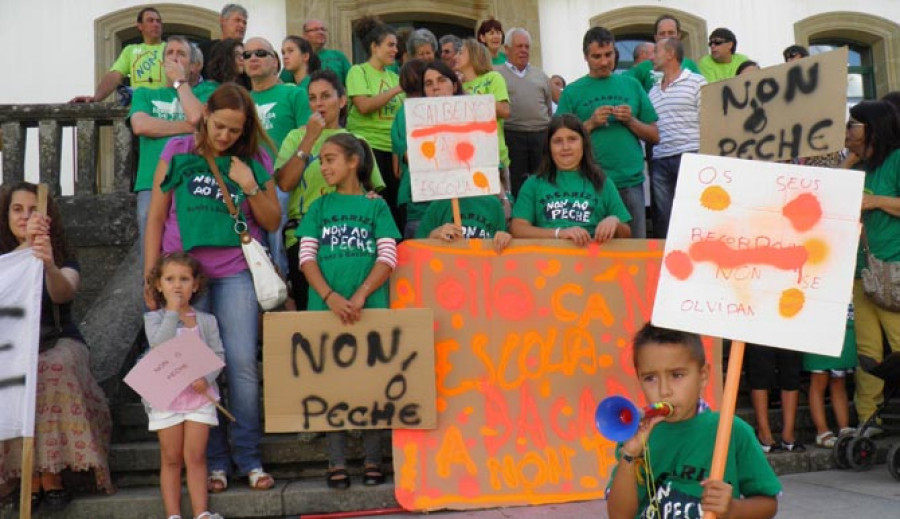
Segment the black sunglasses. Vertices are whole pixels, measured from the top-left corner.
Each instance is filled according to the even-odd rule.
[[[711,47],[712,46],[717,46],[722,45],[729,42],[726,40],[716,39],[718,40],[710,40],[708,45]]]
[[[273,56],[274,58],[274,53],[270,51],[262,49],[258,49],[253,51],[245,50],[243,53],[243,59],[248,60],[255,55],[255,56],[260,58],[264,58],[268,56]]]

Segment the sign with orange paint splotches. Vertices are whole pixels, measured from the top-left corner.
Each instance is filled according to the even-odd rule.
[[[642,405],[646,404],[635,375],[630,344],[634,334],[650,317],[663,252],[660,240],[617,240],[580,248],[565,240],[516,240],[499,256],[485,240],[466,240],[456,245],[432,240],[403,241],[398,250],[399,265],[391,277],[392,308],[433,308],[438,427],[432,430],[395,430],[392,437],[396,500],[409,510],[462,509],[541,504],[602,498],[615,461],[615,444],[599,435],[594,425],[595,406],[607,395],[623,395]],[[703,340],[713,374],[703,396],[715,407],[721,392],[721,352],[711,339]]]
[[[499,193],[501,189],[498,167],[499,163],[498,136],[494,95],[472,95],[405,99],[405,106],[408,152],[412,198],[415,202],[476,196]]]
[[[681,163],[662,270],[652,318],[656,325],[794,350],[838,356],[843,344],[847,307],[850,302],[860,228],[859,220],[865,174],[858,171],[799,166],[690,154],[684,154]]]

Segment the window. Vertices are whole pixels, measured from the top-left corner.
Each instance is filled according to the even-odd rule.
[[[848,70],[847,103],[851,106],[865,99],[873,99],[877,98],[874,70],[872,63],[872,53],[870,47],[849,41],[833,40],[811,41],[810,50],[811,55],[827,52],[844,46],[848,47],[849,52],[848,59]]]
[[[654,43],[653,34],[636,34],[620,35],[616,34],[616,50],[618,54],[618,63],[616,69],[616,73],[620,73],[630,68],[635,64],[634,57],[635,49],[640,45],[647,42]]]

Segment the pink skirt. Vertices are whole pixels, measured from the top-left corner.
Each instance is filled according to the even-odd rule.
[[[79,341],[65,338],[57,341],[56,345],[39,355],[35,424],[35,470],[41,472],[59,473],[66,469],[73,471],[93,471],[97,488],[109,493],[115,492],[108,465],[111,436],[111,418],[105,394],[91,375],[88,348]],[[0,484],[21,477],[21,461],[22,439],[15,439],[0,443]]]

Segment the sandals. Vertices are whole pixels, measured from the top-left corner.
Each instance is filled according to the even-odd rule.
[[[211,470],[208,476],[207,483],[207,488],[209,493],[215,494],[223,492],[228,489],[228,481],[226,471],[222,470]]]
[[[336,468],[328,471],[326,475],[326,481],[328,488],[342,490],[349,489],[351,482],[349,472],[344,468]]]
[[[815,441],[816,446],[823,448],[829,449],[833,448],[837,441],[837,436],[831,431],[826,431],[816,436]]]
[[[374,486],[383,484],[385,482],[386,478],[380,468],[375,466],[366,466],[364,470],[363,477],[363,481],[364,485],[369,486]]]
[[[269,490],[275,486],[275,479],[261,468],[255,468],[247,474],[249,487],[253,490]]]

